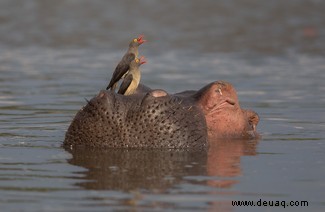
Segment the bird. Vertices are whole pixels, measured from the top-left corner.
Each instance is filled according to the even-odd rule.
[[[134,94],[139,84],[141,77],[140,69],[139,67],[143,64],[147,62],[144,57],[143,56],[139,58],[136,58],[130,63],[129,70],[125,76],[123,82],[122,82],[118,91],[118,94],[129,95]]]
[[[145,42],[147,41],[142,38],[145,36],[141,35],[136,38],[135,38],[130,42],[129,47],[127,51],[120,61],[116,67],[111,79],[106,89],[106,90],[110,89],[114,91],[115,91],[116,88],[119,80],[128,72],[130,63],[138,57],[138,47]]]

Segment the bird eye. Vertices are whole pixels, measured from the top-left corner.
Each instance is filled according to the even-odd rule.
[[[139,63],[139,59],[136,59],[135,62],[138,63]]]
[[[136,38],[132,41],[134,42],[137,42],[138,40]]]

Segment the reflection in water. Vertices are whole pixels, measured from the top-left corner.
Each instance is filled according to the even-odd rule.
[[[283,200],[312,200],[315,211],[324,205],[324,177],[325,85],[324,65],[325,45],[325,0],[281,0],[271,1],[249,0],[158,1],[138,0],[115,1],[63,0],[55,1],[33,0],[0,0],[0,7],[0,148],[0,197],[1,211],[105,211],[104,204],[112,201],[119,207],[119,201],[128,198],[132,192],[117,192],[105,189],[158,188],[165,189],[170,188],[166,194],[155,195],[154,190],[147,192],[151,202],[160,202],[163,195],[165,202],[179,206],[191,202],[193,207],[201,205],[200,209],[208,207],[206,203],[217,199],[243,199],[249,193],[265,199],[276,199],[280,195]],[[77,167],[65,163],[66,156],[58,147],[73,116],[84,102],[84,97],[91,98],[106,85],[110,73],[124,51],[127,39],[143,32],[149,41],[140,51],[151,60],[143,71],[143,83],[173,92],[196,88],[215,80],[225,80],[234,84],[237,89],[242,105],[255,110],[263,117],[259,128],[265,140],[259,146],[259,157],[251,157],[250,164],[243,163],[242,155],[255,155],[256,143],[247,143],[239,141],[225,142],[210,148],[209,152],[150,151],[140,150],[110,150],[106,151],[72,150],[73,157],[69,162]],[[96,192],[70,187],[78,181],[81,188],[102,189]],[[87,167],[86,172],[80,174],[78,166]],[[228,197],[232,191],[238,194]],[[80,175],[86,180],[80,181]]]
[[[208,152],[207,163],[207,175],[210,176],[226,177],[227,179],[216,180],[212,181],[208,181],[208,185],[216,187],[229,188],[238,181],[231,179],[241,174],[240,161],[241,156],[246,155],[256,155],[256,148],[258,140],[215,140],[210,147]]]
[[[107,149],[103,150],[97,149],[77,148],[69,151],[74,157],[68,161],[69,163],[87,168],[86,177],[84,177],[90,181],[80,183],[79,185],[87,189],[101,189],[132,190],[140,188],[147,189],[156,189],[163,190],[170,187],[174,184],[180,181],[183,176],[201,174],[206,172],[203,165],[206,163],[206,152],[201,151],[171,150],[149,150],[129,149]],[[193,163],[197,163],[201,164],[192,169],[186,169],[185,166]]]
[[[141,189],[153,190],[162,192],[183,180],[183,176],[193,176],[192,180],[196,180],[205,184],[206,183],[210,186],[228,188],[237,182],[232,179],[241,173],[240,162],[241,155],[255,155],[257,141],[237,140],[223,140],[217,142],[206,151],[159,149],[161,150],[127,149],[91,149],[82,147],[78,147],[72,150],[68,149],[73,157],[67,161],[71,164],[86,168],[85,178],[87,181],[76,184],[87,189],[96,189],[100,190],[105,189],[121,190],[125,191]],[[198,180],[195,176],[211,176],[213,180],[211,178],[206,182]]]

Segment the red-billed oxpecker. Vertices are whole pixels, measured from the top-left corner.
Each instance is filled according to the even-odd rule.
[[[121,60],[118,64],[112,76],[111,80],[106,89],[106,90],[110,89],[114,91],[116,88],[119,80],[125,76],[125,75],[129,70],[130,63],[138,57],[138,47],[143,43],[147,41],[142,38],[145,36],[141,35],[137,38],[135,38],[130,42],[129,47],[127,51]]]
[[[140,66],[145,63],[147,62],[144,57],[139,58],[141,59],[136,58],[130,63],[129,70],[125,76],[123,81],[118,91],[119,94],[128,95],[129,95],[133,94],[136,90],[139,84],[141,77]]]

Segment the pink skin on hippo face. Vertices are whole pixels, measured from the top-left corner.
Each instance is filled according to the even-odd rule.
[[[236,92],[233,86],[229,83],[222,81],[211,83],[208,89],[204,92],[198,102],[199,107],[201,108],[205,116],[208,130],[209,137],[216,138],[235,138],[250,137],[254,137],[258,136],[256,132],[256,127],[259,121],[259,117],[254,111],[241,109]]]
[[[258,122],[258,116],[255,112],[248,110],[241,110],[235,89],[230,83],[220,81],[209,84],[198,91],[188,91],[171,95],[162,90],[152,90],[142,85],[141,84],[136,94],[128,96],[119,95],[111,91],[102,91],[95,97],[89,101],[87,105],[77,113],[68,130],[65,137],[64,146],[82,145],[98,147],[119,148],[205,148],[216,138],[249,138],[257,136],[255,129]]]

